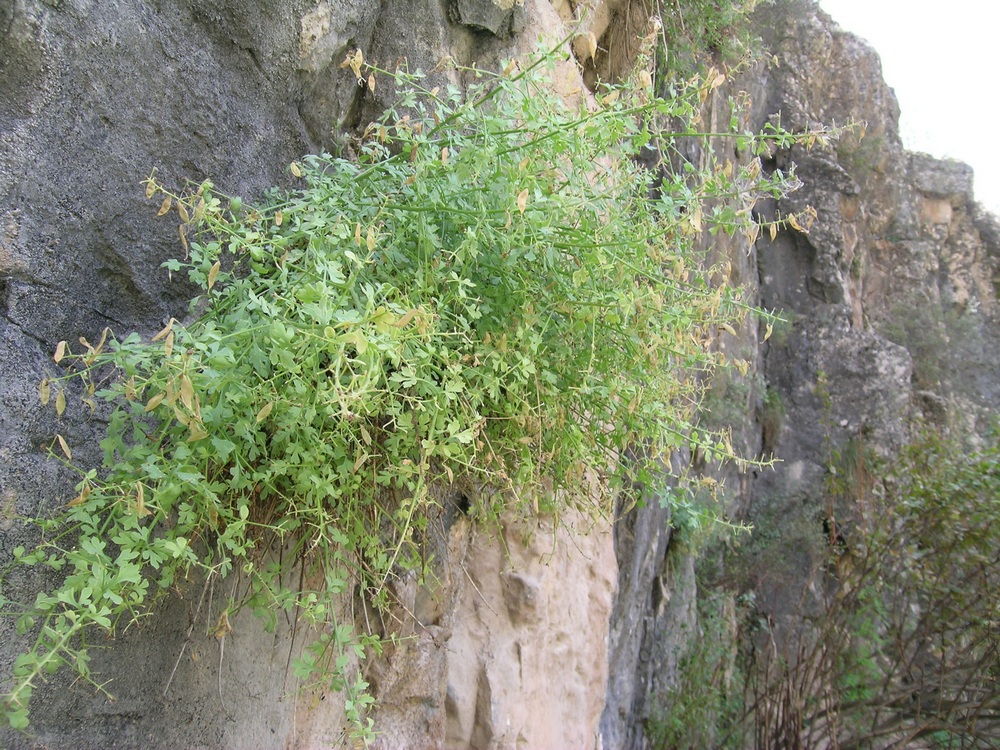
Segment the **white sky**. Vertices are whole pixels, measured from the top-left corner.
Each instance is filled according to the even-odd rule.
[[[957,159],[970,164],[975,172],[974,192],[977,200],[1000,215],[1000,92],[996,83],[1000,56],[1000,4],[992,0],[950,0],[944,3],[927,0],[820,0],[820,6],[844,28],[867,40],[881,56],[885,80],[894,89],[901,108],[900,134],[906,149]]]

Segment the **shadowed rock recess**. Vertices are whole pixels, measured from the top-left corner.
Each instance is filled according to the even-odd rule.
[[[97,339],[103,327],[152,335],[172,316],[182,317],[192,290],[159,266],[178,252],[177,225],[156,219],[140,183],[152,170],[168,186],[210,178],[227,193],[252,198],[289,180],[287,165],[303,154],[334,148],[386,106],[339,65],[354,48],[387,66],[400,57],[429,72],[443,57],[486,68],[569,36],[582,6],[596,6],[586,20],[602,47],[645,2],[430,0],[394,3],[377,0],[9,0],[0,4],[0,566],[35,537],[19,519],[70,500],[76,478],[44,453],[56,432],[64,436],[79,463],[98,464],[101,424],[73,399],[63,416],[39,406],[38,383],[59,373],[51,358],[58,340]],[[754,324],[726,344],[752,361],[733,426],[734,446],[749,456],[771,451],[780,461],[772,471],[725,472],[729,513],[761,523],[813,523],[829,452],[858,440],[886,457],[903,442],[908,417],[944,420],[957,413],[973,428],[983,425],[1000,401],[1000,339],[996,299],[1000,225],[974,201],[969,167],[903,151],[897,131],[898,108],[875,53],[806,0],[779,0],[758,10],[754,23],[777,62],[744,75],[741,85],[753,98],[751,128],[776,120],[792,131],[823,123],[866,122],[865,138],[849,134],[829,148],[774,153],[766,169],[795,164],[804,187],[783,201],[756,207],[765,220],[813,206],[819,216],[809,232],[764,233],[753,248],[727,238],[711,239],[758,302],[788,320],[766,343]],[[466,501],[445,497],[433,587],[397,586],[411,622],[403,639],[370,667],[380,745],[389,748],[643,748],[654,696],[670,693],[690,634],[699,629],[694,558],[655,499],[601,528],[570,516],[557,528],[483,530],[447,508]],[[94,643],[93,667],[116,701],[58,674],[35,692],[29,735],[0,729],[0,746],[11,748],[319,747],[346,744],[338,697],[299,692],[287,664],[301,644],[287,621],[269,634],[249,614],[238,617],[223,653],[207,626],[220,612],[195,612],[201,585],[192,582],[182,598],[170,595],[141,626]],[[761,576],[756,598],[769,618],[792,617],[802,597],[794,579]],[[0,622],[0,681],[29,641],[4,617]],[[19,572],[5,581],[5,597],[30,601],[45,577]],[[790,546],[787,560],[806,578],[812,564]],[[724,87],[706,100],[706,124],[723,105]],[[783,405],[780,421],[767,414],[776,400]]]

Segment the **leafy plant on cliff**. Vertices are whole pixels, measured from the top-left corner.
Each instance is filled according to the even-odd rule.
[[[548,71],[560,62],[552,55],[493,74],[465,71],[477,80],[466,90],[425,88],[422,74],[366,67],[359,52],[344,63],[367,86],[395,87],[399,104],[366,129],[353,159],[311,155],[289,168],[301,185],[251,209],[205,182],[177,193],[150,176],[146,194],[160,203],[160,215],[177,216],[184,257],[164,264],[202,289],[185,322],[174,318],[152,338],[104,331],[97,342],[59,343],[54,359],[64,370],[40,383],[41,400],[64,412],[70,381],[77,381],[89,409],[105,402],[112,409],[100,468],[75,467],[69,442],[57,435],[52,453],[80,472],[75,498],[37,522],[43,538],[36,550],[16,549],[15,564],[49,567],[62,578],[32,603],[1,602],[22,633],[37,632],[35,644],[18,658],[2,710],[12,727],[26,727],[30,694],[46,676],[65,666],[92,682],[88,646],[97,632],[112,633],[141,618],[169,588],[236,575],[244,581],[218,617],[215,636],[223,639],[244,607],[271,619],[278,611],[311,626],[317,638],[293,667],[296,677],[346,693],[347,716],[361,740],[372,737],[365,681],[351,667],[378,639],[357,631],[340,606],[343,592],[358,591],[381,607],[391,603],[387,581],[404,570],[423,572],[421,536],[434,504],[432,485],[459,483],[502,500],[473,508],[481,514],[557,512],[569,502],[601,514],[622,479],[661,482],[662,457],[690,443],[716,459],[734,458],[726,437],[689,427],[701,395],[700,376],[725,362],[707,343],[749,311],[740,290],[712,283],[693,248],[701,230],[758,232],[748,210],[758,193],[780,194],[789,186],[783,175],[762,173],[759,162],[714,164],[667,177],[651,200],[651,176],[635,159],[655,138],[662,148],[691,133],[656,133],[658,122],[687,120],[718,77],[668,101],[651,98],[648,78],[569,105],[554,94]],[[792,137],[774,129],[760,138],[741,133],[742,144],[759,150]],[[645,448],[628,466],[620,458],[635,444]]]

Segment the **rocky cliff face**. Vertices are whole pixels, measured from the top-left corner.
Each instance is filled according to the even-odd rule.
[[[767,113],[781,112],[783,124],[799,127],[812,122],[865,123],[864,134],[846,134],[833,149],[775,155],[777,166],[794,160],[804,187],[781,204],[764,209],[773,212],[794,210],[808,204],[816,208],[819,216],[808,234],[784,233],[758,243],[761,305],[783,311],[789,326],[763,347],[762,367],[771,399],[782,406],[780,424],[773,424],[766,441],[782,461],[772,472],[762,473],[753,484],[753,507],[761,520],[783,518],[790,526],[820,523],[832,511],[824,507],[824,484],[836,455],[842,455],[853,445],[887,457],[900,445],[914,416],[939,425],[958,418],[971,427],[982,426],[996,410],[997,332],[995,279],[1000,248],[996,240],[996,219],[983,211],[973,199],[971,170],[963,164],[905,152],[898,138],[896,101],[882,80],[876,53],[806,3],[788,3],[784,13],[768,15],[762,31],[779,61],[764,78]],[[763,585],[779,612],[801,593],[773,578]]]
[[[85,461],[100,426],[73,403],[60,418],[38,407],[37,383],[54,372],[50,356],[57,340],[97,336],[104,327],[150,333],[183,312],[191,291],[158,267],[177,252],[176,228],[155,221],[139,184],[153,168],[164,183],[211,178],[231,193],[251,197],[285,180],[286,165],[303,153],[337,146],[341,133],[366,122],[381,106],[338,65],[349,49],[431,70],[444,55],[484,67],[533,48],[539,37],[562,39],[575,12],[571,3],[528,0],[522,6],[481,0],[420,0],[403,6],[374,0],[192,3],[185,0],[17,1],[0,10],[0,557],[33,538],[17,518],[70,499],[74,478],[43,454],[57,431]],[[830,448],[859,439],[888,454],[902,441],[907,417],[917,411],[932,419],[983,419],[999,400],[996,283],[1000,227],[974,203],[968,167],[905,153],[898,140],[895,99],[882,81],[877,56],[804,0],[785,0],[761,10],[758,27],[780,62],[748,78],[757,127],[779,114],[785,128],[866,120],[866,137],[846,136],[831,149],[773,154],[772,168],[795,162],[805,187],[785,202],[758,207],[765,219],[813,205],[819,216],[808,235],[785,231],[752,247],[727,246],[737,278],[754,286],[764,307],[781,311],[789,323],[763,345],[755,328],[729,344],[757,362],[741,398],[737,433],[746,452],[772,451],[781,461],[773,471],[728,475],[732,512],[814,524]],[[490,533],[461,520],[444,528],[434,587],[399,586],[410,634],[370,669],[385,747],[641,747],[654,696],[670,688],[689,633],[698,629],[693,557],[672,539],[668,514],[654,503],[603,528],[505,527]],[[37,694],[32,737],[0,734],[8,747],[308,747],[342,742],[342,716],[322,694],[296,695],[286,664],[298,646],[292,627],[268,635],[247,615],[224,645],[205,634],[216,613],[196,608],[202,589],[193,583],[182,599],[170,598],[147,624],[101,646],[93,668],[110,680],[116,703],[56,678]],[[759,597],[774,615],[790,614],[798,594],[786,581],[761,576]],[[638,4],[617,1],[591,16],[595,38],[613,38]],[[6,618],[1,623],[0,673],[6,674],[23,641]],[[22,596],[41,583],[23,576],[10,581]],[[810,568],[789,546],[790,568]]]

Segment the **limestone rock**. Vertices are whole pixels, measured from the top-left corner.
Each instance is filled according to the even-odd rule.
[[[498,37],[507,37],[512,33],[515,22],[515,17],[523,12],[524,0],[516,3],[512,0],[449,0],[449,18],[455,23],[477,30],[482,30]]]

